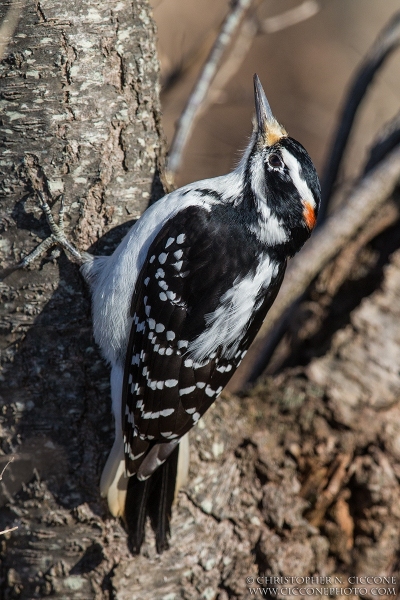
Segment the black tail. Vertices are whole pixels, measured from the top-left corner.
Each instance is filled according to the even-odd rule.
[[[134,554],[138,554],[144,539],[146,516],[150,517],[151,524],[156,536],[156,544],[157,552],[161,553],[169,547],[167,538],[170,533],[170,526],[171,510],[174,497],[177,472],[179,449],[179,444],[165,462],[146,481],[139,481],[136,476],[129,477],[125,507],[125,520],[128,531],[128,542],[130,551]]]

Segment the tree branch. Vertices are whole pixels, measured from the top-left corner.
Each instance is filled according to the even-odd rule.
[[[8,460],[8,461],[0,473],[0,482],[3,478],[3,476],[5,472],[8,467],[14,460],[14,456]],[[18,526],[13,526],[15,527],[5,529],[1,531],[0,530],[0,535],[3,535],[9,533],[18,529]]]
[[[1,469],[0,476],[0,482],[3,478],[3,476],[6,470],[10,464],[14,461],[14,457],[11,457],[6,464],[2,470]]]
[[[379,134],[370,151],[369,156],[364,168],[363,174],[367,173],[375,167],[380,162],[385,158],[387,154],[397,146],[400,145],[400,113],[397,113],[394,118],[387,123]]]
[[[237,30],[245,14],[251,6],[254,0],[237,0],[233,4],[221,27],[219,34],[203,67],[201,73],[189,98],[184,110],[180,116],[172,143],[167,164],[167,180],[171,181],[179,168],[182,158],[182,151],[189,137],[200,108],[207,94],[211,84],[220,65],[225,51]]]
[[[275,16],[264,19],[262,25],[262,31],[266,33],[274,33],[290,27],[310,18],[319,12],[320,8],[319,3],[315,0],[306,0],[300,4],[300,5]]]
[[[377,72],[391,53],[400,43],[400,12],[397,12],[385,27],[373,44],[355,75],[349,89],[339,120],[339,124],[331,149],[322,180],[322,200],[318,222],[320,227],[325,219],[328,204],[330,200],[347,143],[357,110]]]

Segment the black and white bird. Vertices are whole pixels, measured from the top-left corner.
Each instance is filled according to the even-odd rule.
[[[124,517],[129,532],[132,551],[138,552],[143,540],[146,515],[150,516],[156,535],[157,547],[160,552],[166,547],[170,512],[177,472],[187,469],[185,457],[178,458],[179,444],[219,395],[237,368],[260,327],[281,286],[288,258],[298,252],[315,227],[320,201],[320,186],[314,166],[306,150],[286,132],[273,116],[259,79],[254,75],[256,118],[251,140],[237,168],[227,175],[192,183],[165,196],[149,208],[132,228],[111,256],[83,256],[81,270],[91,289],[95,338],[111,368],[112,405],[115,421],[115,441],[101,477],[101,494],[107,498],[112,515]],[[53,222],[53,235],[63,247],[62,234],[55,232]]]

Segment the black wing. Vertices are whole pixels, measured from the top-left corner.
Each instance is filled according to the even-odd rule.
[[[153,456],[150,467],[137,475],[147,476],[165,460],[183,435],[199,420],[232,376],[256,333],[280,286],[285,264],[280,269],[274,282],[258,301],[257,313],[244,332],[239,351],[231,359],[224,358],[221,349],[200,364],[195,363],[187,354],[187,347],[206,327],[205,316],[215,310],[224,294],[238,278],[256,272],[257,242],[244,233],[242,225],[233,223],[228,215],[221,217],[200,207],[189,207],[181,212],[164,226],[151,245],[138,280],[131,307],[133,322],[127,351],[124,378],[122,410],[122,418],[125,440],[126,467],[129,474],[137,473],[144,459]]]

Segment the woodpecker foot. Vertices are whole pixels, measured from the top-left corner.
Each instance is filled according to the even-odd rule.
[[[64,218],[65,208],[63,196],[61,196],[61,204],[58,216],[58,223],[56,223],[53,216],[49,205],[42,191],[36,191],[41,208],[46,216],[46,219],[51,231],[51,235],[44,240],[31,252],[26,256],[15,266],[4,269],[0,274],[0,279],[4,279],[8,275],[16,270],[26,267],[32,263],[49,249],[55,246],[60,246],[73,261],[81,265],[87,261],[90,256],[86,253],[80,253],[68,240],[64,231]]]
[[[44,196],[43,192],[39,191],[37,193],[41,207],[45,215],[52,234],[42,242],[27,256],[19,264],[22,268],[28,265],[39,256],[43,254],[48,249],[56,245],[60,246],[67,254],[71,256],[74,261],[82,265],[85,261],[84,256],[69,242],[65,235],[64,228],[64,219],[65,207],[63,195],[61,197],[61,204],[58,217],[58,225],[54,219],[50,207]]]

